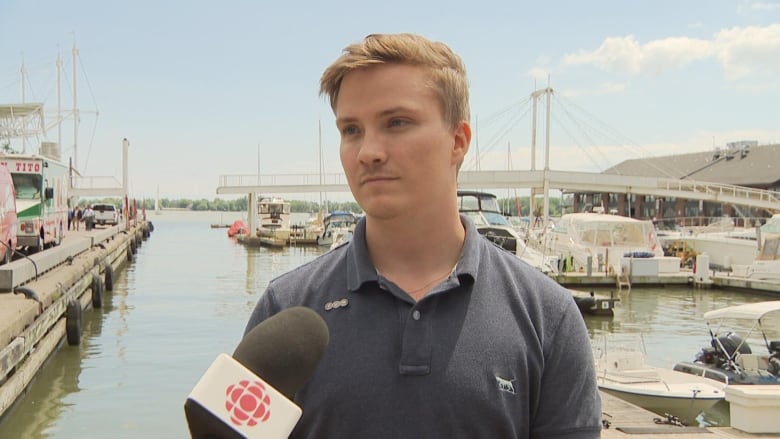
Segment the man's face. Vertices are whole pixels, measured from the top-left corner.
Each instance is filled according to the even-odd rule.
[[[427,86],[425,72],[421,67],[391,64],[371,67],[350,72],[343,78],[335,109],[337,126],[341,136],[340,157],[351,190],[356,200],[369,216],[386,219],[407,212],[425,208],[434,208],[439,200],[455,193],[456,167],[467,151],[468,140],[462,123],[455,129],[443,120],[441,105],[433,90]]]

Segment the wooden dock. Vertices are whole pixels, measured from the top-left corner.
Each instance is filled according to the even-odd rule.
[[[601,434],[602,439],[630,438],[635,439],[682,439],[713,438],[779,438],[780,434],[755,434],[747,433],[731,427],[702,427],[680,426],[658,423],[654,420],[665,421],[663,417],[636,406],[601,391],[603,420],[604,427]]]
[[[97,228],[90,231],[69,231],[60,245],[22,258],[0,267],[0,417],[13,404],[35,377],[41,367],[65,338],[70,345],[79,345],[81,335],[82,313],[89,309],[102,307],[104,292],[112,290],[115,273],[133,258],[142,242],[147,239],[152,228],[150,223],[139,222],[126,228],[124,224],[106,228]]]

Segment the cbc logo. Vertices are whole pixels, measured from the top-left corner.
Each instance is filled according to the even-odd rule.
[[[271,414],[270,409],[271,401],[263,383],[257,381],[251,382],[247,380],[243,380],[236,384],[232,384],[226,388],[226,393],[227,399],[225,404],[226,408],[230,414],[231,420],[235,425],[252,427],[269,419]]]

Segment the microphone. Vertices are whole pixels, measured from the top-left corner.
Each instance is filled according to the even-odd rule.
[[[232,358],[224,353],[220,354],[194,387],[184,405],[185,413],[191,437],[196,439],[287,438],[299,420],[303,410],[292,402],[294,395],[309,379],[323,355],[329,340],[329,333],[325,321],[314,311],[305,307],[293,307],[284,310],[263,321],[247,333],[235,349]]]

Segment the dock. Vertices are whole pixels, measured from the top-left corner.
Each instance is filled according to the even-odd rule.
[[[603,427],[600,438],[605,439],[629,438],[634,439],[654,439],[658,438],[671,439],[724,438],[728,439],[735,438],[778,438],[778,433],[764,434],[748,433],[732,427],[714,427],[680,426],[674,425],[659,415],[636,406],[604,392],[600,392],[602,403],[602,419]]]
[[[111,227],[68,232],[60,245],[13,261],[0,267],[0,417],[9,409],[34,378],[43,364],[58,348],[63,340],[70,345],[80,345],[82,314],[93,308],[101,308],[104,295],[112,290],[116,273],[134,259],[137,250],[148,237],[153,229],[151,223],[139,221],[127,226],[123,224]]]
[[[694,277],[692,271],[682,270],[680,272],[674,273],[660,273],[656,275],[631,275],[622,278],[618,275],[611,273],[603,272],[593,272],[589,275],[581,272],[549,273],[548,275],[560,284],[569,287],[583,289],[589,287],[614,287],[620,289],[621,282],[625,283],[627,279],[631,286],[686,285],[692,285]]]

